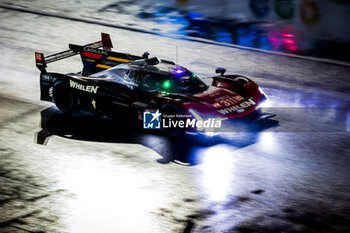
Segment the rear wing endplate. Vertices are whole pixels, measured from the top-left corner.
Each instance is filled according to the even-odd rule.
[[[76,55],[80,53],[80,51],[70,49],[65,51],[50,55],[45,57],[43,53],[37,52],[35,52],[35,56],[36,66],[41,72],[46,73],[46,68],[48,63],[54,62],[60,60]],[[110,38],[110,35],[105,33],[101,33],[101,40],[99,41],[84,45],[83,48],[88,47],[95,48],[95,49],[103,47],[104,50],[108,50],[110,51],[113,47],[112,42]]]

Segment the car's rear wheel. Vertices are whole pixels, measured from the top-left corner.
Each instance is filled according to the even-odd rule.
[[[53,89],[53,101],[59,110],[63,112],[64,113],[69,113],[73,111],[75,106],[74,96],[73,96],[72,92],[66,83],[62,81],[58,81],[54,84]]]

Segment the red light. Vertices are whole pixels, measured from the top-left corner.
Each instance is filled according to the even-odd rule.
[[[41,53],[35,52],[35,55],[36,61],[41,62],[42,60],[42,58]]]
[[[282,36],[285,37],[292,38],[296,37],[296,35],[287,33],[283,33]]]
[[[286,39],[283,39],[284,44],[286,45],[286,49],[290,51],[294,51],[298,50],[297,44],[295,40],[294,42],[294,40],[285,38]]]

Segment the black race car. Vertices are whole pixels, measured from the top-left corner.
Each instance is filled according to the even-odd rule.
[[[82,46],[70,44],[69,50],[44,57],[43,53],[35,52],[36,65],[41,72],[40,77],[41,100],[53,102],[61,112],[67,113],[77,110],[82,110],[110,116],[119,116],[124,115],[144,122],[144,128],[172,128],[181,127],[170,120],[165,121],[166,117],[174,117],[185,116],[189,122],[182,127],[185,132],[192,133],[202,132],[206,130],[201,123],[198,127],[197,122],[204,121],[211,119],[216,122],[243,117],[255,111],[266,98],[256,83],[246,77],[239,75],[225,75],[225,68],[219,68],[215,71],[221,74],[212,78],[212,82],[210,86],[206,84],[193,72],[171,61],[160,59],[154,57],[150,58],[147,52],[140,56],[131,54],[111,51],[112,43],[109,35],[102,33],[102,40]],[[65,74],[46,72],[46,64],[80,54],[83,64],[83,71],[76,73]],[[162,113],[165,122],[154,127],[152,121],[159,120]],[[152,113],[153,117],[149,122],[145,122],[145,113]]]

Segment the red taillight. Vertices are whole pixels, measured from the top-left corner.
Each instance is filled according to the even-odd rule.
[[[42,54],[37,52],[35,52],[35,58],[37,62],[42,62]]]

